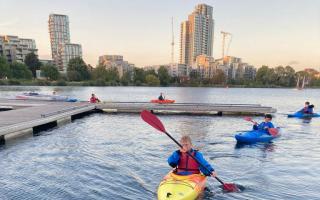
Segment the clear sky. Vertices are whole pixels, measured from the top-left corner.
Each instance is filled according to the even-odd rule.
[[[320,0],[205,0],[201,1],[195,0],[30,0],[26,1],[18,0],[0,0],[0,34],[4,35],[8,34],[35,39],[41,60],[51,58],[48,28],[48,18],[50,13],[65,14],[69,16],[70,24],[71,42],[81,44],[83,49],[83,57],[86,62],[95,66],[100,55],[109,54],[118,54],[123,55],[124,59],[139,66],[162,64],[169,63],[171,59],[171,17],[174,16],[175,50],[175,61],[178,61],[179,55],[180,23],[187,19],[188,14],[192,12],[196,4],[205,3],[213,6],[213,17],[215,22],[214,33],[214,47],[213,56],[217,58],[221,57],[221,30],[233,33],[233,38],[228,55],[240,57],[245,61],[258,67],[262,65],[276,66],[281,65],[290,65],[297,69],[308,67],[320,69]]]

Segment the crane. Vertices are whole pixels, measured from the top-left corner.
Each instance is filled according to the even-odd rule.
[[[227,36],[230,36],[230,38],[228,46],[226,52],[226,57],[228,54],[229,49],[232,39],[232,34],[224,31],[221,31],[222,37],[222,59],[224,59],[225,55],[225,41]]]

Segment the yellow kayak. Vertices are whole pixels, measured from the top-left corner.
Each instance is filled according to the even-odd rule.
[[[183,176],[174,174],[171,170],[164,178],[160,185],[159,184],[157,195],[158,193],[158,200],[193,200],[197,198],[201,193],[204,190],[206,182],[206,178],[204,175],[198,174]]]

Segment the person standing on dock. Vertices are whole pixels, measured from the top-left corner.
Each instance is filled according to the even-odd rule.
[[[90,99],[90,103],[100,103],[101,101],[94,95],[96,94],[92,94]]]
[[[164,98],[163,93],[160,93],[160,97],[159,95],[158,100],[162,101],[165,100],[165,96]]]

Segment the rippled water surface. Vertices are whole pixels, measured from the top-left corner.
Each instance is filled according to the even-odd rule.
[[[251,124],[240,117],[225,116],[221,117],[199,116],[159,116],[166,128],[175,138],[179,138],[181,134],[189,134],[193,138],[195,146],[201,149],[204,155],[214,166],[220,178],[227,182],[233,182],[243,185],[246,189],[241,193],[222,193],[219,187],[219,183],[214,179],[208,179],[207,185],[209,190],[205,192],[203,199],[320,199],[320,119],[315,118],[310,121],[304,121],[300,119],[289,119],[281,113],[293,112],[303,106],[303,101],[308,100],[315,104],[317,112],[320,96],[320,90],[310,89],[301,91],[289,89],[240,89],[208,88],[165,88],[121,87],[0,87],[0,98],[12,97],[21,92],[34,90],[44,93],[48,93],[57,88],[60,94],[73,96],[83,100],[87,100],[91,92],[96,93],[99,98],[106,101],[148,101],[157,96],[161,91],[165,92],[166,96],[179,102],[240,103],[256,103],[277,108],[278,112],[273,120],[276,125],[282,127],[282,136],[270,144],[263,144],[247,146],[237,146],[233,135],[238,131],[251,129]],[[43,132],[36,136],[12,141],[5,145],[0,147],[1,185],[0,199],[156,199],[156,193],[157,187],[162,178],[170,169],[166,162],[167,157],[177,148],[173,142],[164,135],[158,132],[141,120],[139,115],[132,114],[128,115],[122,114],[93,114],[61,127]],[[261,117],[253,118],[260,121]]]

